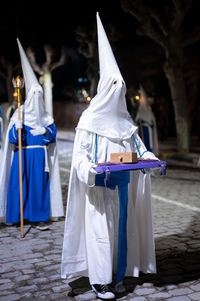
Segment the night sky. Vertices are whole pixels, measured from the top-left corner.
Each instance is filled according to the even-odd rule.
[[[67,46],[76,62],[66,64],[54,73],[54,90],[62,89],[61,85],[65,85],[69,80],[76,80],[76,76],[84,76],[87,64],[86,59],[78,53],[78,44],[75,38],[75,31],[76,27],[83,24],[91,28],[92,24],[96,24],[96,12],[98,11],[105,29],[108,33],[110,24],[114,24],[118,31],[122,32],[120,40],[111,43],[115,55],[121,71],[127,85],[133,84],[137,85],[144,80],[142,69],[145,64],[145,61],[149,61],[148,69],[155,69],[155,76],[151,75],[153,81],[157,87],[157,93],[169,96],[169,92],[166,79],[162,70],[162,65],[164,58],[163,50],[155,43],[147,37],[136,36],[136,31],[138,24],[134,17],[122,10],[120,0],[94,1],[89,0],[78,1],[74,0],[70,1],[39,1],[13,1],[3,5],[0,10],[0,35],[1,39],[0,56],[4,56],[9,59],[15,64],[19,63],[19,55],[16,40],[18,36],[25,50],[29,45],[35,50],[37,61],[42,62],[44,58],[43,48],[44,44],[50,44],[55,48],[59,57],[61,46]],[[187,24],[192,25],[199,20],[197,13],[198,0],[194,0],[194,6],[189,14]]]
[[[66,83],[76,80],[77,76],[85,76],[87,61],[78,51],[78,43],[75,37],[75,29],[80,25],[84,25],[91,29],[96,23],[96,13],[98,10],[106,31],[108,30],[111,23],[115,25],[119,30],[123,32],[123,38],[115,45],[116,51],[120,53],[120,47],[122,59],[120,64],[120,56],[117,60],[121,68],[125,48],[127,43],[132,44],[134,39],[131,38],[135,36],[136,20],[122,10],[119,0],[87,1],[44,1],[22,1],[9,3],[5,3],[0,11],[0,35],[1,39],[0,56],[4,56],[15,64],[19,63],[19,54],[16,39],[18,36],[25,50],[29,45],[33,48],[36,54],[37,61],[41,63],[44,61],[44,53],[43,48],[44,44],[49,44],[55,48],[55,53],[59,59],[61,46],[68,47],[72,56],[75,60],[70,65],[70,62],[66,65],[55,71],[53,75],[54,81],[54,90],[58,93]]]
[[[76,45],[75,36],[74,31],[78,25],[85,24],[89,26],[96,22],[96,12],[99,11],[102,20],[105,27],[111,22],[115,23],[123,29],[129,31],[132,26],[133,30],[134,35],[136,20],[122,10],[119,0],[87,1],[89,0],[81,1],[53,1],[53,2],[41,0],[39,5],[39,1],[13,1],[11,5],[7,4],[3,10],[0,10],[0,23],[1,45],[0,53],[10,55],[12,58],[16,56],[14,52],[17,52],[16,41],[16,37],[19,37],[24,47],[29,46],[41,47],[44,43],[48,43],[58,47],[63,45],[72,46]]]

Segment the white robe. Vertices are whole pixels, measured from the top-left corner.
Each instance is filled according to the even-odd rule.
[[[95,174],[93,171],[95,152],[95,134],[84,130],[77,129],[74,146],[68,195],[65,227],[62,256],[61,273],[62,278],[79,276],[88,276],[91,284],[108,284],[112,282],[112,271],[116,272],[119,205],[118,194],[117,188],[112,190],[94,186]],[[147,273],[155,273],[156,269],[155,254],[152,223],[150,173],[143,174],[141,171],[131,171],[131,178],[129,186],[129,194],[127,232],[128,247],[126,275],[138,277],[140,271]],[[110,161],[110,153],[115,152],[123,152],[136,151],[136,147],[132,137],[125,140],[118,141],[107,138],[103,136],[98,136],[98,149],[97,156],[98,162],[106,162]],[[143,158],[157,159],[151,152],[145,152],[146,148],[135,130],[134,136],[137,142],[138,148]]]

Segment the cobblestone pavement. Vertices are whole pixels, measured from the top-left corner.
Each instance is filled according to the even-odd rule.
[[[138,278],[129,277],[125,278],[126,293],[117,296],[117,300],[148,301],[158,301],[162,300],[175,301],[181,301],[200,300],[200,170],[174,169],[168,168],[166,176],[160,177],[152,177],[152,190],[153,218],[157,263],[157,275],[142,275]],[[96,296],[91,290],[87,278],[78,279],[70,283],[60,278],[60,266],[63,236],[64,218],[50,224],[50,229],[46,231],[40,231],[35,228],[30,228],[30,224],[25,226],[26,237],[20,238],[20,227],[0,225],[0,301],[27,300],[96,300]],[[58,145],[63,197],[66,206],[67,187],[73,143],[69,140],[65,141],[60,140]]]

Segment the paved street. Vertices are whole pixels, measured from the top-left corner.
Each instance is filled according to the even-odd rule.
[[[152,177],[152,187],[153,221],[155,237],[157,264],[157,275],[143,275],[139,278],[125,278],[126,294],[118,295],[116,300],[149,301],[165,300],[172,301],[181,301],[200,300],[200,169],[169,168],[165,177]],[[40,231],[25,224],[25,231],[29,231],[24,238],[20,238],[20,227],[0,225],[0,301],[27,300],[96,300],[96,296],[91,290],[87,278],[78,279],[69,285],[68,281],[60,279],[60,266],[63,236],[64,218],[50,224],[50,230]],[[64,204],[66,208],[67,188],[73,143],[73,133],[58,136],[58,147],[61,177]]]

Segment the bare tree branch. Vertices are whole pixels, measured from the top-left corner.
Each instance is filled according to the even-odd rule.
[[[184,38],[182,42],[182,47],[186,47],[196,43],[196,42],[200,41],[200,27],[196,28],[195,28],[193,32],[189,34],[186,35],[185,33]]]
[[[159,26],[164,36],[167,36],[169,32],[169,28],[167,23],[166,20],[165,16],[162,15],[160,11],[159,11],[157,7],[155,7],[151,9],[151,13],[154,19],[155,19]]]
[[[60,66],[64,65],[66,62],[68,54],[67,49],[64,47],[62,47],[61,51],[61,55],[59,61],[52,64],[51,67],[51,71],[55,69]]]
[[[192,0],[185,0],[185,4],[182,9],[182,13],[184,14],[185,17],[185,15],[188,11],[190,8],[192,4]]]
[[[136,18],[139,23],[142,23],[143,21],[143,16],[142,12],[138,8],[133,1],[129,0],[121,0],[121,5],[124,11],[127,12],[131,14]]]
[[[138,20],[140,24],[140,28],[136,32],[141,35],[146,35],[151,38],[164,48],[166,47],[167,39],[166,41],[167,31],[167,24],[160,20],[162,19],[158,14],[157,8],[153,8],[142,1],[134,0],[121,0],[121,4],[123,9],[131,14]],[[156,21],[157,27],[156,29],[155,23]]]
[[[172,0],[174,7],[175,11],[174,14],[173,23],[172,21],[173,26],[172,26],[174,29],[179,28],[182,26],[183,21],[186,14],[190,8],[192,3],[192,0]]]
[[[35,71],[39,74],[42,75],[42,73],[43,73],[41,68],[40,67],[37,63],[35,58],[35,54],[32,48],[29,47],[26,52],[28,58],[34,70]]]
[[[51,65],[53,61],[53,57],[54,53],[53,48],[49,45],[45,45],[44,48],[46,60],[44,64],[43,63],[43,68],[49,70],[47,69],[51,69]]]
[[[76,39],[79,43],[79,52],[85,56],[87,58],[91,58],[94,56],[95,46],[96,48],[95,42],[96,34],[95,30],[88,31],[87,28],[80,26],[78,27],[77,27],[75,31],[76,35]]]
[[[167,42],[165,38],[159,34],[157,30],[155,30],[155,28],[152,22],[152,20],[148,20],[137,30],[137,34],[142,35],[146,35],[150,38],[152,39],[156,42],[161,46],[164,48],[166,48],[166,46]]]
[[[181,13],[184,17],[186,13],[187,13],[191,6],[192,2],[192,0],[172,0],[174,7],[176,11],[177,12],[181,11]]]

